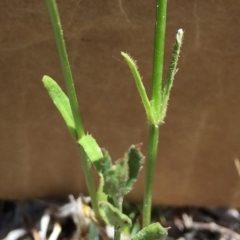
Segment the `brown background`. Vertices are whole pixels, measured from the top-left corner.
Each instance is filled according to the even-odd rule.
[[[239,201],[240,184],[233,158],[240,156],[240,105],[240,83],[239,79],[240,69],[239,61],[240,57],[240,1],[211,0],[207,1],[169,0],[167,24],[165,71],[169,63],[171,51],[177,29],[183,28],[185,32],[185,39],[179,64],[180,69],[176,77],[165,124],[162,127],[153,198],[155,203],[180,204],[240,206]],[[41,80],[45,74],[54,78],[65,89],[58,59],[44,1],[1,0],[0,5],[0,132],[0,198],[17,198],[63,196],[72,193],[86,192],[77,145],[73,140],[43,86]],[[147,135],[147,127],[143,109],[131,75],[119,52],[128,51],[137,61],[146,86],[150,93],[155,9],[155,1],[119,0],[69,0],[58,2],[73,74],[75,80],[85,128],[98,139],[99,144],[109,150],[114,159],[120,158],[132,143],[144,142],[143,152],[146,153]],[[128,197],[141,202],[143,191],[143,171],[135,189]]]

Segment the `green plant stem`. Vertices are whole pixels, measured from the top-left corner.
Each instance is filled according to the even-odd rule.
[[[121,231],[119,231],[116,227],[115,225],[114,227],[114,240],[120,240],[121,238]],[[117,203],[115,203],[115,207],[118,208],[122,213],[122,208],[123,198],[121,197],[119,198]]]
[[[121,236],[121,232],[115,228],[114,236],[114,240],[120,240]]]
[[[157,154],[158,147],[159,131],[159,126],[157,125],[150,125],[149,128],[149,141],[147,159],[146,175],[145,184],[144,195],[143,216],[143,228],[148,226],[150,223],[151,216],[152,196],[153,181],[155,165]]]
[[[156,21],[155,30],[154,51],[153,66],[152,89],[152,111],[154,115],[154,119],[156,119],[160,122],[162,103],[162,79],[163,73],[164,51],[165,38],[166,18],[167,4],[167,0],[156,0]],[[147,165],[144,190],[143,220],[143,228],[149,225],[151,217],[152,197],[153,180],[155,165],[157,154],[159,134],[159,128],[158,124],[150,124],[149,129],[149,141],[147,159]]]
[[[166,18],[167,4],[167,0],[156,0],[156,19],[155,32],[154,49],[153,68],[153,72],[152,83],[153,81],[152,90],[152,102],[153,112],[155,116],[155,119],[159,119],[161,114],[161,110],[162,88],[162,78],[163,72],[164,52],[165,38]]]
[[[84,174],[87,186],[88,191],[91,198],[91,204],[95,214],[98,219],[100,219],[100,214],[98,204],[97,192],[95,186],[94,179],[93,179],[91,171],[92,171],[91,163],[87,157],[85,152],[81,146],[79,146],[83,169],[84,169]]]
[[[73,80],[70,66],[69,62],[65,45],[61,23],[57,7],[55,0],[45,0],[48,10],[54,35],[58,53],[63,73],[66,86],[67,90],[67,94],[69,99],[72,111],[78,138],[80,138],[84,136],[84,130],[82,122],[79,111],[78,104]]]
[[[78,105],[76,94],[70,66],[65,45],[60,19],[58,12],[57,5],[55,0],[45,0],[51,22],[52,27],[59,56],[66,86],[67,90],[67,94],[69,99],[74,120],[78,139],[79,139],[85,135],[83,126]],[[96,194],[96,190],[93,177],[91,173],[91,164],[81,146],[80,147],[80,152],[82,160],[84,171],[86,181],[88,189],[90,195],[93,208],[97,217],[100,217],[99,213]]]

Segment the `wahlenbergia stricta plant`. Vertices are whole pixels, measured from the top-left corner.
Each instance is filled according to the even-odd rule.
[[[67,89],[67,96],[54,80],[47,76],[43,76],[43,82],[49,94],[62,116],[71,134],[78,142],[87,185],[91,199],[93,209],[97,218],[103,220],[106,224],[114,226],[115,230],[114,240],[120,240],[122,230],[126,227],[132,226],[131,219],[122,212],[122,205],[124,196],[130,191],[136,181],[144,160],[143,156],[138,145],[132,145],[124,157],[113,163],[108,152],[101,149],[94,138],[90,135],[85,135],[80,113],[69,62],[65,45],[59,16],[55,0],[45,0],[50,18]],[[162,75],[163,63],[167,0],[157,0],[156,22],[155,35],[154,58],[152,97],[150,101],[147,95],[144,86],[135,62],[128,54],[122,53],[133,75],[134,79],[145,109],[149,124],[149,141],[147,159],[147,171],[144,196],[143,219],[143,229],[133,236],[132,240],[155,239],[160,239],[167,234],[167,230],[158,223],[150,224],[150,217],[153,175],[157,152],[159,133],[159,126],[163,121],[166,114],[170,91],[172,86],[177,64],[183,37],[183,31],[179,29],[177,34],[170,66],[164,86],[162,88]],[[89,174],[92,164],[100,175],[100,183],[97,192],[92,176]]]

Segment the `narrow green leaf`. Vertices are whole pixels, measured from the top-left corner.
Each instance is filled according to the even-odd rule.
[[[129,227],[133,224],[132,223],[131,219],[124,214],[119,210],[109,203],[105,201],[100,201],[99,204],[99,209],[101,217],[102,217],[106,224],[111,225],[113,225],[116,229],[120,231],[124,229],[125,227]]]
[[[101,173],[102,169],[102,163],[103,155],[101,149],[94,138],[90,135],[85,135],[85,136],[81,138],[78,142],[83,148],[89,159],[91,161],[98,172]]]
[[[136,85],[140,96],[146,112],[147,117],[150,123],[154,123],[154,118],[152,112],[151,105],[146,92],[145,88],[143,84],[142,79],[138,70],[137,64],[136,64],[135,60],[133,60],[129,54],[122,52],[121,53],[128,65],[134,78],[135,82]]]
[[[177,71],[177,64],[180,54],[180,52],[183,40],[183,30],[181,29],[179,29],[176,36],[176,41],[174,45],[173,53],[172,54],[172,58],[167,75],[166,81],[163,89],[162,100],[162,110],[160,122],[163,121],[166,115],[168,101],[169,101],[170,92],[173,85],[174,77]]]
[[[144,228],[134,236],[131,240],[159,240],[165,237],[168,233],[167,229],[162,227],[160,224],[161,223],[153,223]]]
[[[77,135],[72,113],[68,97],[66,95],[59,86],[53,79],[48,76],[44,76],[42,81],[50,96],[53,102],[59,111],[63,118],[72,136],[76,139],[77,139]]]

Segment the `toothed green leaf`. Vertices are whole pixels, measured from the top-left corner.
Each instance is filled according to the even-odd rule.
[[[111,196],[113,198],[114,202],[118,202],[120,200],[119,199],[123,198],[125,190],[127,179],[128,181],[128,168],[127,159],[125,158],[121,159],[119,159],[113,166],[106,171],[104,178],[104,184],[103,191],[107,194]]]
[[[102,167],[101,171],[103,176],[106,177],[106,173],[112,166],[112,160],[108,152],[104,150],[103,149],[103,154]]]
[[[134,184],[137,180],[138,175],[141,169],[144,162],[144,157],[139,148],[133,145],[132,145],[129,150],[128,153],[128,160],[129,176],[128,180],[126,184],[125,194],[126,194],[131,191]]]
[[[124,214],[119,210],[109,203],[105,201],[100,201],[99,204],[99,209],[101,217],[102,217],[106,224],[115,226],[116,229],[121,231],[123,229],[126,227],[130,227],[132,224],[132,223],[131,219]]]
[[[134,236],[131,240],[159,240],[166,236],[168,234],[167,229],[162,227],[159,223],[153,223],[143,229]]]
[[[103,158],[101,162],[101,172],[98,172],[98,173],[100,177],[100,181],[97,194],[98,198],[98,201],[107,200],[108,196],[103,190],[104,184],[104,176],[106,172],[112,165],[112,161],[110,156],[107,151],[103,150]]]
[[[143,160],[143,156],[140,151],[140,149],[136,146],[132,145],[129,150],[125,155],[124,158],[120,159],[113,165],[106,165],[106,161],[105,164],[105,169],[107,170],[102,170],[103,175],[104,179],[103,191],[113,199],[115,204],[116,203],[120,201],[119,200],[123,198],[128,192],[130,192],[134,184],[137,180],[138,174],[141,168],[144,161]]]
[[[53,102],[59,111],[63,118],[72,136],[77,139],[77,135],[75,125],[73,118],[72,112],[68,97],[66,95],[59,86],[53,79],[48,76],[44,76],[42,81],[50,96]]]

